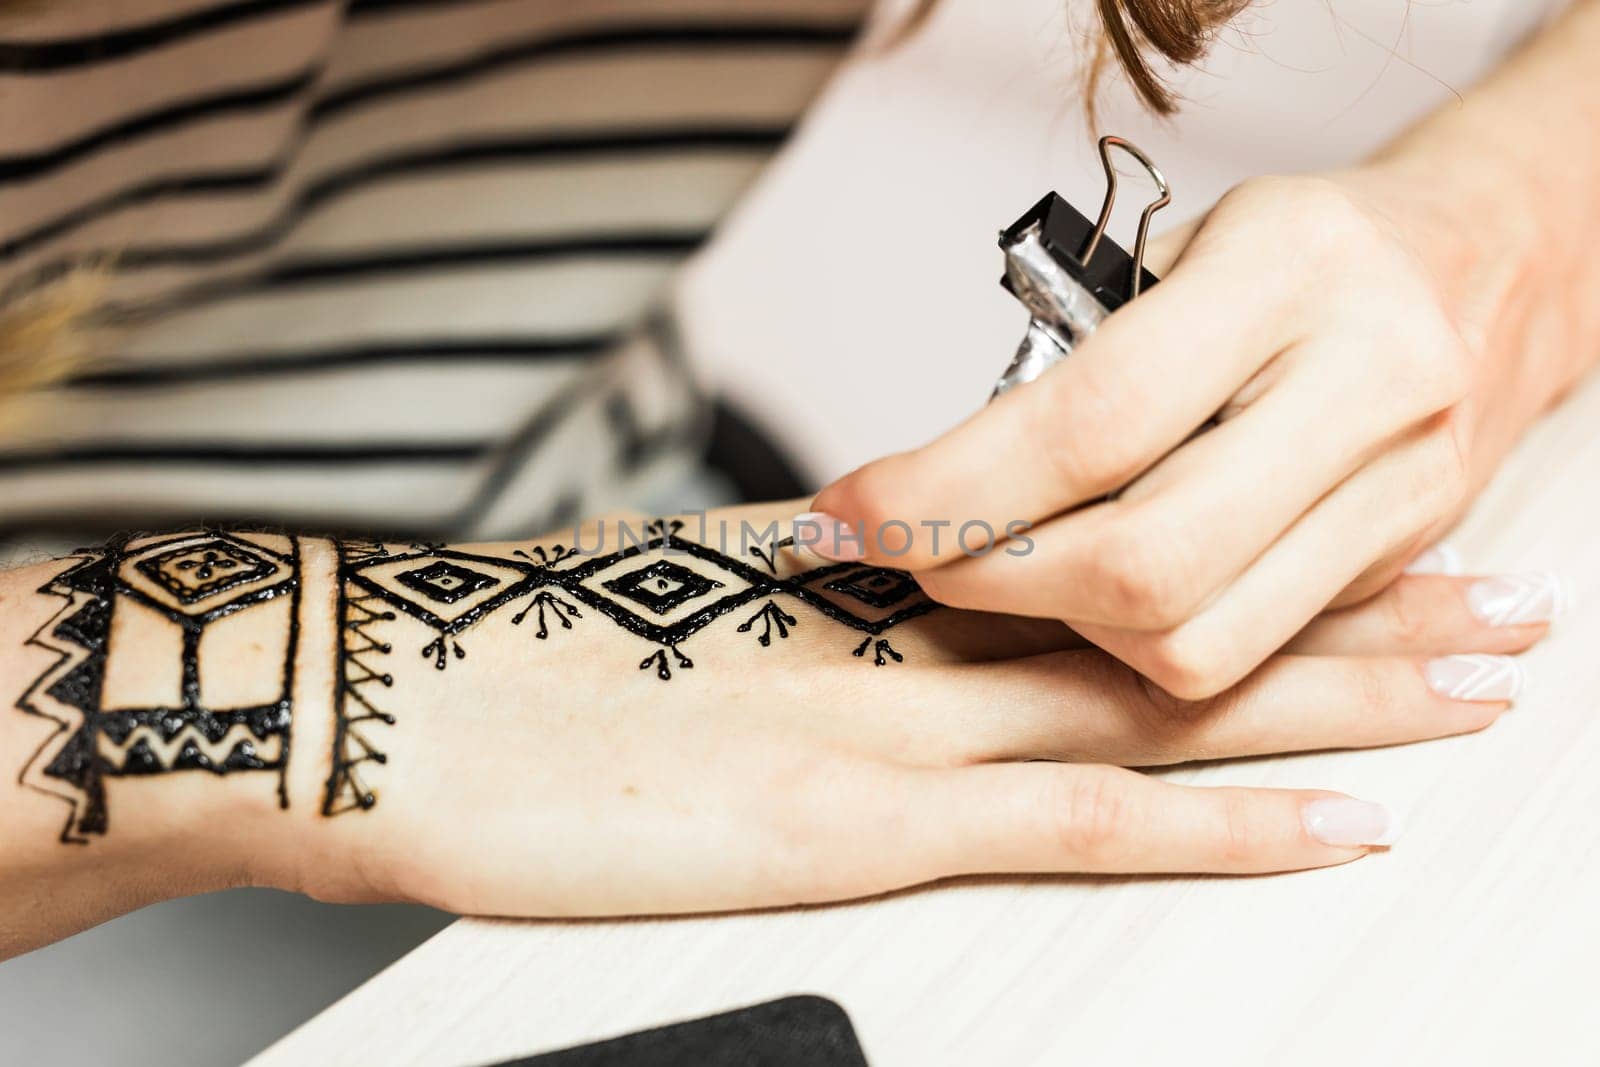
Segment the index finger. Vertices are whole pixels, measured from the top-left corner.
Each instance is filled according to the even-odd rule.
[[[910,570],[929,569],[962,557],[951,538],[962,525],[978,521],[1003,537],[1008,525],[1038,522],[1122,487],[1180,444],[1229,400],[1272,356],[1292,342],[1287,325],[1293,273],[1253,259],[1244,264],[1236,241],[1208,248],[1204,230],[1168,279],[1110,317],[1082,347],[1026,387],[1010,391],[925,447],[871,462],[822,490],[812,509],[865,533],[863,552],[833,556],[831,540],[816,547],[834,558],[861,558]]]

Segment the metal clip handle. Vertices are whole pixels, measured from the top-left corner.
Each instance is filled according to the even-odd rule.
[[[999,235],[1006,265],[1002,285],[1026,307],[1030,315],[1028,331],[1014,358],[996,384],[992,397],[1036,379],[1091,335],[1112,311],[1138,296],[1142,289],[1148,234],[1153,214],[1171,202],[1171,190],[1163,174],[1140,149],[1119,137],[1108,135],[1099,139],[1099,150],[1106,177],[1106,190],[1098,221],[1094,223],[1053,191]],[[1108,252],[1102,248],[1118,190],[1118,175],[1111,161],[1111,148],[1121,148],[1141,163],[1154,181],[1159,196],[1144,207],[1132,258],[1112,241]],[[1132,279],[1125,285],[1121,277],[1124,267],[1132,265]],[[1092,261],[1098,251],[1101,263]]]
[[[1151,219],[1155,212],[1167,206],[1172,200],[1170,187],[1161,171],[1142,150],[1121,137],[1106,135],[1099,139],[1098,146],[1107,182],[1106,193],[1096,225],[1079,259],[1086,264],[1090,262],[1106,232],[1114,205],[1118,188],[1118,174],[1112,162],[1110,150],[1114,147],[1121,148],[1141,164],[1155,183],[1159,196],[1145,207],[1140,218],[1133,257],[1133,271],[1130,298],[1139,296],[1141,290],[1143,266]]]

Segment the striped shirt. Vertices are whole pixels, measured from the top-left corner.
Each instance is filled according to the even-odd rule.
[[[515,537],[618,506],[665,507],[705,502],[703,467],[710,408],[675,347],[667,297],[673,273],[754,179],[849,47],[868,0],[112,0],[26,9],[0,24],[0,301],[20,300],[84,261],[104,265],[103,356],[72,379],[32,396],[0,434],[0,534],[241,521],[431,537]]]

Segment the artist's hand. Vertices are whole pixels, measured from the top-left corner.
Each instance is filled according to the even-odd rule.
[[[1450,527],[1520,432],[1575,372],[1559,364],[1560,332],[1537,329],[1528,309],[1549,293],[1515,203],[1479,211],[1481,189],[1452,190],[1450,180],[1489,184],[1490,178],[1406,157],[1331,178],[1259,178],[1234,189],[1204,220],[1169,239],[1162,283],[1114,315],[1073,355],[1029,386],[1012,391],[927,447],[870,463],[822,491],[812,506],[825,517],[819,550],[833,558],[861,558],[858,544],[834,541],[826,515],[865,529],[865,558],[914,571],[931,596],[949,605],[1059,619],[1179,697],[1208,697],[1236,683],[1327,607],[1359,602],[1388,585],[1406,564]],[[1484,610],[1526,621],[1548,619],[1558,606],[1556,586],[1537,578]],[[971,559],[957,546],[956,532],[975,519],[1003,535],[1013,522],[1032,523],[1024,541]],[[1221,426],[1191,439],[1197,428],[1220,412]],[[982,526],[967,530],[969,548],[986,543]],[[936,550],[929,521],[945,521]]]

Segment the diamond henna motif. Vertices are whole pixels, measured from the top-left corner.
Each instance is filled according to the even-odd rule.
[[[285,591],[291,585],[294,573],[291,561],[272,550],[228,533],[171,538],[131,550],[117,567],[121,590],[174,617],[187,617],[204,622]]]
[[[724,614],[760,596],[769,583],[763,575],[739,562],[728,560],[713,550],[692,542],[657,538],[647,545],[598,558],[557,576],[556,583],[573,597],[641,637],[666,647],[681,643]]]
[[[394,580],[440,604],[451,604],[475,593],[502,584],[500,579],[442,560],[422,568],[398,574]]]
[[[920,592],[920,588],[908,573],[881,568],[869,568],[825,583],[824,588],[845,594],[869,606],[880,609],[890,608],[912,595]]]
[[[443,634],[454,634],[500,606],[523,595],[529,589],[528,576],[536,569],[531,564],[449,551],[427,551],[400,556],[380,556],[348,567],[346,578]]]
[[[638,604],[659,615],[667,614],[680,605],[724,586],[722,582],[705,577],[667,560],[661,560],[626,575],[603,582],[605,588]]]
[[[199,544],[184,546],[143,560],[136,564],[138,570],[150,578],[187,606],[224,589],[249,583],[271,575],[276,568],[261,556],[220,540],[210,540]]]
[[[800,578],[794,591],[803,599],[836,620],[866,633],[879,634],[907,620],[935,609],[937,605],[926,597],[911,576],[904,572],[861,564],[843,564],[810,573]]]

